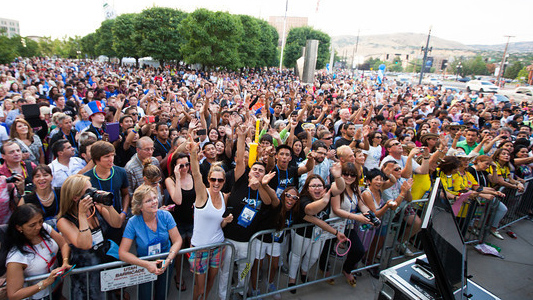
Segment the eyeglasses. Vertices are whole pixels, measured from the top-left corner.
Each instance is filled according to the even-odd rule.
[[[288,198],[292,198],[294,200],[299,200],[300,198],[299,196],[290,194],[291,193],[285,193],[285,197]]]
[[[401,169],[401,167],[396,167],[398,168],[394,168],[393,171],[400,171]]]
[[[341,174],[348,177],[352,177],[354,178],[358,175],[355,173],[350,173],[344,172]]]
[[[180,164],[178,165],[179,169],[186,168],[190,166],[190,163],[188,162],[184,164]]]
[[[382,136],[375,136],[374,138],[378,139],[382,139]]]
[[[309,188],[315,188],[315,189],[319,188],[323,188],[324,186],[320,184],[316,184],[318,185],[309,185]]]
[[[209,178],[209,181],[214,183],[215,182],[221,183],[225,181],[225,179],[223,178]]]
[[[137,113],[130,113],[130,115],[134,115],[137,116],[139,114]]]

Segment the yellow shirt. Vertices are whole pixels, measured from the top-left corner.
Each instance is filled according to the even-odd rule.
[[[446,175],[441,172],[440,174],[441,182],[446,190],[450,193],[457,196],[462,191],[467,190],[471,190],[473,186],[478,185],[476,180],[471,173],[467,172],[463,175],[458,172],[451,175]],[[465,218],[468,211],[469,204],[464,202],[457,216],[463,218]]]

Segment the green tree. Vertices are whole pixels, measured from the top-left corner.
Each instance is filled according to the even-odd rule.
[[[515,79],[520,71],[521,70],[525,67],[524,66],[521,61],[518,61],[514,62],[509,66],[505,69],[504,77],[507,78]]]
[[[388,64],[386,68],[392,72],[402,72],[403,70],[401,58],[398,56],[396,56],[393,61],[393,62]]]
[[[276,29],[265,21],[264,20],[256,19],[257,23],[258,23],[260,28],[259,34],[260,46],[260,54],[258,58],[258,66],[275,66],[279,65],[279,58],[278,49],[277,44],[278,46],[279,35]]]
[[[243,66],[239,56],[239,48],[243,34],[242,24],[238,18],[226,12],[214,12],[201,8],[188,15],[181,23],[180,30],[183,34],[186,40],[181,49],[185,62],[190,64],[199,63],[207,67],[214,67],[218,66],[236,70]]]
[[[138,67],[138,60],[140,57],[140,50],[136,42],[134,37],[136,32],[135,31],[136,22],[141,21],[137,14],[122,14],[116,18],[112,28],[113,40],[113,48],[121,62],[123,57],[132,57],[136,59],[136,64]]]
[[[261,51],[261,28],[256,18],[246,15],[238,15],[237,17],[239,18],[242,25],[243,31],[243,36],[241,37],[241,41],[239,49],[240,58],[242,65],[248,67],[253,68],[259,65],[259,58]]]
[[[159,7],[154,7],[144,10],[138,15],[139,21],[135,22],[135,30],[134,37],[140,47],[140,57],[148,56],[160,61],[161,65],[166,61],[174,61],[179,62],[183,57],[180,50],[181,46],[185,43],[183,36],[179,29],[180,23],[184,20],[187,15],[186,13],[176,9]]]
[[[412,73],[412,72],[417,73],[418,73],[421,71],[422,61],[421,59],[417,59],[413,61],[409,61],[404,71]]]
[[[52,44],[52,40],[51,37],[41,37],[38,42],[39,52],[44,56],[52,56],[56,53],[54,53],[54,49]]]
[[[15,36],[11,38],[13,45],[15,45],[16,49],[17,56],[27,57],[31,57],[38,56],[40,55],[38,43],[28,38],[26,38],[18,36]]]
[[[17,55],[16,47],[15,46],[12,39],[11,39],[4,35],[0,34],[0,64],[6,64],[10,63],[14,60]]]
[[[481,75],[487,75],[488,73],[486,64],[480,55],[479,55],[474,58],[466,61],[463,66],[464,70],[464,74]]]
[[[523,67],[518,73],[515,79],[516,79],[523,83],[526,82],[527,82],[529,74],[529,70],[528,72],[527,67]]]
[[[316,68],[320,69],[324,68],[329,59],[330,53],[330,36],[323,32],[312,28],[312,27],[307,26],[305,27],[292,28],[289,32],[287,38],[283,60],[285,66],[290,67],[294,67],[298,58],[301,57],[301,48],[306,46],[306,41],[312,39],[319,41],[317,59]]]
[[[97,55],[104,55],[108,57],[108,58],[115,57],[116,53],[113,48],[113,35],[112,31],[115,19],[110,19],[102,22],[100,27],[96,30],[96,34],[95,39],[96,42],[95,46]]]
[[[96,33],[91,33],[81,38],[80,43],[81,50],[83,54],[87,55],[89,57],[93,58],[97,57],[97,52],[95,47],[96,41],[96,37],[97,37]]]

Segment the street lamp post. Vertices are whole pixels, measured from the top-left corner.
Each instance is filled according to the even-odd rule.
[[[420,72],[419,85],[421,84],[423,76],[427,58],[428,51],[431,51],[432,49],[433,48],[429,48],[429,44],[431,32],[431,26],[427,37],[426,47],[424,48],[423,46],[421,49],[424,53],[422,67]]]
[[[507,42],[504,51],[501,63],[500,62],[500,67],[496,81],[499,87],[501,85],[500,80],[503,75],[503,70],[505,63],[507,51],[509,43],[510,38],[515,37],[513,36],[504,36],[507,37]]]
[[[458,81],[458,77],[461,71],[462,67],[462,66],[461,62],[459,62],[456,67],[456,81]]]

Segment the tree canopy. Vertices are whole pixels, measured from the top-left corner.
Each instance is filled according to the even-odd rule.
[[[320,69],[324,68],[329,59],[330,53],[330,36],[323,32],[308,26],[293,28],[288,32],[283,60],[284,65],[288,67],[294,67],[298,58],[301,57],[302,52],[301,49],[306,46],[306,41],[313,39],[319,41],[317,59],[316,68]]]

